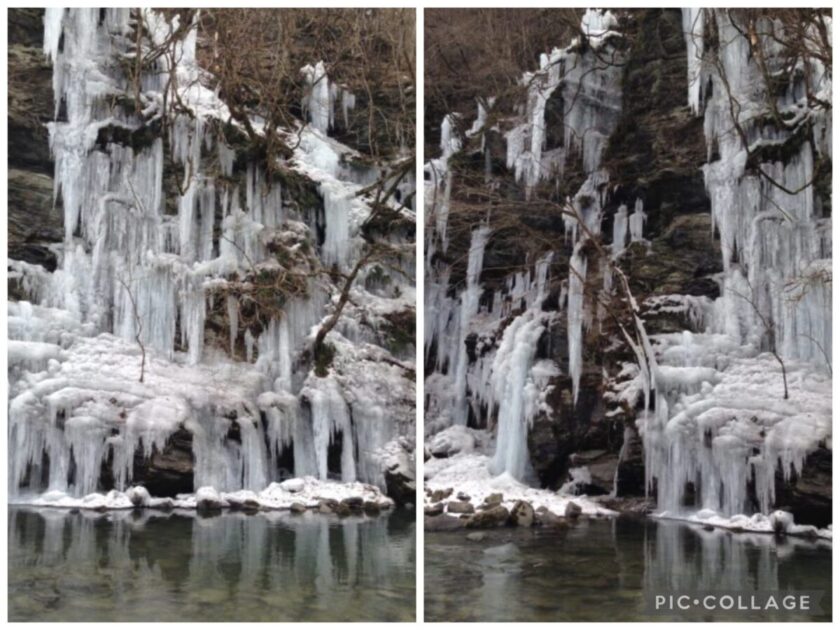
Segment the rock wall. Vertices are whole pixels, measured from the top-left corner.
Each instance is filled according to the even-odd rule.
[[[48,247],[62,240],[63,218],[60,202],[54,206],[52,180],[54,168],[46,124],[53,120],[52,70],[43,52],[43,9],[9,9],[8,14],[8,198],[9,257],[44,266],[51,271],[56,267],[56,256]]]

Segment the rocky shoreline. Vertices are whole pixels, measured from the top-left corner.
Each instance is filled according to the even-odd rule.
[[[512,508],[503,506],[506,499],[502,493],[490,494],[476,507],[469,496],[452,488],[433,490],[427,488],[424,512],[424,530],[430,532],[444,532],[464,530],[490,530],[502,528],[529,528],[562,530],[573,527],[582,519],[601,519],[605,518],[675,520],[707,530],[722,529],[735,534],[760,534],[816,540],[832,541],[832,527],[818,528],[811,525],[797,525],[789,512],[778,510],[767,516],[758,513],[750,517],[741,515],[725,518],[707,510],[685,515],[672,515],[666,512],[656,513],[656,507],[652,499],[605,497],[597,501],[610,511],[599,512],[584,510],[574,497],[568,497],[562,515],[543,505],[535,508],[530,501],[515,499]],[[472,534],[467,534],[469,540],[481,540]]]
[[[81,498],[72,497],[62,492],[49,492],[31,497],[21,497],[14,505],[106,512],[114,510],[147,510],[166,511],[181,510],[194,511],[200,514],[211,514],[223,511],[235,511],[249,513],[287,511],[295,514],[314,513],[335,515],[341,518],[360,515],[375,516],[395,509],[398,504],[375,486],[356,482],[348,483],[322,481],[309,477],[288,479],[282,482],[276,482],[259,492],[244,490],[233,492],[219,492],[211,487],[203,487],[191,494],[179,494],[173,497],[153,497],[144,486],[134,486],[124,491],[112,490],[106,493],[92,493]]]
[[[604,512],[584,515],[584,510],[575,500],[568,500],[561,515],[543,505],[535,508],[531,502],[521,499],[507,499],[508,504],[513,501],[511,508],[505,507],[506,498],[502,492],[489,494],[477,507],[471,501],[471,497],[463,492],[456,492],[451,488],[443,490],[426,490],[426,504],[424,508],[424,528],[428,531],[450,531],[460,529],[492,529],[502,527],[516,527],[529,528],[533,527],[564,528],[585,516],[604,518],[611,515]]]

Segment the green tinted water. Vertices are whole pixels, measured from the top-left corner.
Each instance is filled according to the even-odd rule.
[[[793,539],[777,540],[773,536],[736,534],[722,530],[708,531],[684,523],[647,520],[607,519],[582,522],[569,530],[559,532],[510,530],[489,531],[481,542],[468,541],[464,532],[427,532],[425,540],[425,617],[431,621],[634,621],[657,620],[831,620],[831,549],[828,543],[813,543]],[[802,591],[824,591],[822,615],[799,612],[716,612],[651,614],[645,600],[659,594],[690,592],[786,592],[790,589]]]
[[[372,519],[338,518],[313,514],[294,516],[285,511],[253,515],[230,513],[208,518],[185,514],[117,512],[104,514],[9,508],[9,621],[274,621],[413,620],[415,608],[415,531],[413,514],[397,513]]]

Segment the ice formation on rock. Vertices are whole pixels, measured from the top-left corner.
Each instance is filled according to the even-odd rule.
[[[330,81],[323,61],[319,61],[314,65],[306,65],[301,70],[307,85],[307,90],[303,105],[304,114],[314,128],[325,134],[331,129],[337,126],[336,117],[336,106],[340,107],[342,116],[340,120],[344,128],[347,128],[349,120],[349,112],[355,108],[355,95],[344,87]]]
[[[569,372],[572,376],[573,394],[573,400],[577,400],[578,390],[583,367],[582,360],[584,305],[584,290],[586,282],[587,266],[587,260],[581,251],[583,243],[577,243],[569,263],[570,272],[567,310],[568,320]]]
[[[521,481],[531,479],[526,437],[532,420],[544,408],[548,378],[561,372],[554,362],[537,359],[537,346],[554,313],[544,312],[552,251],[532,262],[528,270],[512,273],[486,304],[479,305],[481,261],[489,229],[483,226],[473,231],[465,286],[453,296],[449,288],[450,267],[432,262],[435,251],[447,252],[447,228],[452,175],[448,167],[449,157],[463,147],[462,139],[453,134],[454,114],[448,115],[441,126],[441,157],[427,164],[426,202],[427,216],[435,216],[434,223],[427,223],[426,359],[434,358],[435,373],[427,378],[427,435],[451,425],[466,425],[469,417],[497,417],[495,450],[488,466],[493,475],[507,474]],[[621,112],[621,72],[615,64],[605,63],[599,54],[617,54],[610,42],[619,37],[616,18],[608,11],[592,10],[585,13],[581,29],[588,39],[542,56],[539,71],[524,74],[520,83],[527,88],[527,100],[521,114],[507,133],[507,165],[526,189],[526,198],[540,181],[562,176],[566,163],[578,159],[589,176],[579,194],[571,202],[589,231],[600,231],[602,190],[606,176],[599,168],[601,156]],[[568,309],[570,356],[568,367],[577,388],[582,367],[582,329],[587,317],[583,294],[587,259],[580,253],[575,274],[570,272],[568,283],[561,289],[560,306]],[[546,147],[546,107],[550,99],[559,98],[563,112],[563,140],[559,147]],[[488,114],[483,103],[479,103],[477,118],[466,135],[472,139],[484,128]],[[567,221],[568,232],[576,243],[582,233],[576,220]],[[466,345],[471,338],[478,338],[471,357]],[[514,314],[502,332],[495,330]]]
[[[345,121],[354,98],[327,80],[322,62],[313,67],[308,107],[311,124],[292,131],[300,140],[288,165],[310,180],[321,199],[307,206],[297,203],[256,161],[234,168],[237,156],[222,132],[228,108],[209,87],[195,57],[197,27],[188,24],[184,37],[174,39],[176,66],[169,69],[167,55],[159,56],[154,69],[141,75],[138,108],[122,105],[131,92],[119,62],[136,55],[134,31],[144,25],[144,46],[164,43],[180,25],[152,10],[46,9],[44,51],[53,64],[56,109],[67,113],[50,125],[50,143],[55,161],[55,193],[63,202],[65,235],[56,272],[10,260],[11,275],[32,300],[9,304],[10,366],[9,443],[10,494],[14,500],[28,500],[45,491],[77,498],[111,488],[121,491],[130,487],[136,464],[162,452],[176,431],[190,434],[194,488],[210,487],[222,492],[261,491],[288,474],[367,482],[385,488],[384,467],[392,442],[413,432],[413,382],[410,359],[400,363],[385,350],[381,332],[357,343],[338,333],[365,321],[376,327],[391,313],[413,311],[412,261],[392,277],[387,298],[354,286],[355,301],[371,310],[343,315],[340,326],[326,337],[335,355],[327,376],[316,376],[304,355],[320,322],[334,307],[337,286],[319,280],[315,266],[347,268],[359,259],[361,226],[371,212],[361,188],[382,176],[383,169],[345,166],[355,152],[327,136],[339,101]],[[247,291],[259,277],[285,273],[310,275],[297,295],[276,294],[283,308],[260,325],[243,320],[239,290]],[[114,128],[147,134],[149,141],[121,145],[101,131]],[[213,314],[222,313],[228,330],[221,340],[207,328]],[[330,452],[342,444],[339,470],[328,465]],[[183,108],[163,109],[176,95]],[[407,219],[413,222],[413,210],[402,208]],[[171,70],[178,83],[166,83]],[[286,256],[272,255],[278,246]]]
[[[498,425],[496,449],[490,470],[498,474],[507,473],[520,480],[525,480],[531,467],[528,457],[526,439],[529,424],[536,410],[534,402],[538,397],[537,386],[531,374],[537,343],[545,328],[542,316],[534,311],[527,311],[506,328],[493,362],[490,387],[495,399],[491,401],[498,410]]]
[[[703,120],[709,159],[702,171],[722,260],[719,298],[664,294],[638,305],[617,266],[632,244],[634,257],[654,252],[656,205],[645,208],[646,199],[627,200],[613,213],[610,249],[601,257],[601,226],[613,187],[600,158],[620,115],[622,73],[597,61],[612,52],[611,41],[621,37],[615,17],[601,11],[587,11],[581,27],[589,45],[575,43],[542,56],[539,70],[523,75],[526,97],[514,117],[495,124],[495,130],[506,129],[507,166],[529,199],[540,184],[563,176],[570,159],[580,159],[585,179],[579,190],[568,198],[564,217],[569,273],[555,305],[542,312],[536,260],[525,272],[512,273],[495,292],[485,287],[468,323],[459,317],[463,304],[472,304],[473,285],[449,283],[454,270],[435,255],[448,252],[447,228],[452,181],[448,159],[472,138],[452,138],[451,115],[443,126],[442,157],[427,164],[426,205],[435,222],[427,223],[426,356],[431,373],[426,380],[427,435],[432,445],[441,430],[469,423],[476,443],[471,452],[432,460],[426,477],[429,487],[457,486],[464,492],[476,478],[491,485],[494,475],[510,475],[521,482],[528,479],[527,433],[535,406],[544,405],[550,379],[539,379],[540,368],[568,371],[576,403],[583,372],[584,331],[599,328],[606,314],[593,291],[621,299],[632,314],[632,327],[613,343],[629,344],[636,362],[625,364],[606,398],[614,416],[631,409],[642,437],[647,489],[656,494],[658,508],[670,517],[688,516],[720,526],[762,528],[774,509],[779,478],[787,483],[802,473],[806,458],[818,448],[831,449],[831,217],[814,185],[831,156],[831,75],[816,57],[787,69],[768,31],[779,26],[762,17],[752,43],[728,11],[684,9],[682,21],[687,51],[688,105]],[[569,365],[546,365],[539,353],[540,332],[558,316],[565,316]],[[680,332],[647,336],[644,317],[679,312],[689,328]],[[779,117],[772,115],[754,47],[762,45],[772,76],[787,77],[770,95]],[[551,112],[562,111],[563,133],[551,135],[545,115],[551,101]],[[469,133],[476,134],[486,125],[486,113],[482,108]],[[620,461],[635,430],[626,426]],[[456,357],[468,357],[465,373]],[[495,257],[491,239],[485,257]],[[483,223],[494,230],[492,214]],[[712,27],[718,36],[703,38]]]
[[[542,55],[538,72],[524,74],[520,82],[528,91],[524,120],[507,134],[507,166],[515,172],[516,180],[524,183],[527,197],[538,182],[554,176],[562,176],[568,159],[579,154],[582,158],[584,171],[589,174],[597,169],[608,138],[617,124],[621,108],[621,69],[619,65],[592,52],[606,46],[611,38],[620,38],[621,34],[611,29],[617,26],[617,21],[609,11],[587,10],[582,21],[581,29],[588,39],[586,48],[577,39],[565,49],[554,48],[551,53]],[[546,106],[550,98],[559,98],[563,117],[562,122],[564,136],[560,147],[546,147]],[[554,95],[559,88],[559,96]]]
[[[682,10],[682,24],[684,36],[686,40],[687,55],[688,101],[692,111],[696,114],[700,112],[702,94],[703,78],[701,74],[701,66],[703,50],[703,33],[705,25],[705,13],[703,9],[695,7]]]
[[[769,30],[780,26],[766,20],[756,42],[749,42],[728,11],[684,10],[684,21],[696,36],[712,16],[722,46],[704,54],[715,55],[720,64],[701,64],[702,38],[688,39],[689,76],[711,87],[704,102],[694,84],[689,84],[691,107],[703,115],[710,160],[703,169],[715,228],[719,232],[724,272],[721,297],[704,309],[702,334],[660,335],[648,351],[655,405],[639,423],[645,440],[647,487],[656,488],[658,506],[670,514],[684,514],[686,502],[725,517],[757,511],[767,515],[774,505],[777,472],[787,481],[801,473],[806,456],[821,445],[831,448],[831,221],[815,203],[815,161],[827,144],[797,140],[797,133],[824,130],[831,114],[824,106],[808,104],[803,81],[807,75],[813,89],[830,103],[830,77],[817,61],[797,69],[785,91],[769,97],[750,46],[766,47],[772,64],[778,64]],[[791,113],[782,127],[762,119],[772,97],[778,110]],[[793,148],[784,159],[763,158],[762,147],[787,145]],[[741,104],[735,111],[730,108],[730,96]]]
[[[467,417],[466,386],[467,370],[469,361],[465,345],[470,329],[470,322],[477,313],[480,294],[479,276],[483,263],[484,252],[489,234],[489,228],[482,226],[473,231],[471,240],[467,266],[466,287],[460,298],[460,309],[458,315],[458,335],[454,343],[449,349],[453,352],[447,360],[448,365],[455,365],[455,390],[457,394],[455,413],[455,424],[466,425]]]

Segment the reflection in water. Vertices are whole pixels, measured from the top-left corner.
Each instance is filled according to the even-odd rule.
[[[189,513],[117,512],[105,514],[14,508],[9,510],[9,620],[186,620],[288,621],[369,620],[413,620],[415,603],[414,570],[415,539],[413,518],[402,513],[371,519],[337,519],[314,514],[293,516],[286,512],[268,512],[255,515],[228,513],[206,519]]]
[[[823,615],[772,611],[743,613],[722,611],[704,614],[704,620],[788,620],[831,619],[831,548],[829,543],[789,538],[781,540],[769,535],[734,534],[723,530],[708,531],[675,521],[613,519],[583,522],[568,530],[555,532],[508,530],[488,532],[481,544],[466,540],[464,533],[426,533],[426,619],[432,621],[606,621],[681,620],[680,613],[651,615],[646,609],[646,600],[657,594],[733,591],[747,594],[754,591],[824,591]]]
[[[655,540],[645,545],[646,555],[645,588],[655,591],[669,590],[676,591],[778,591],[780,587],[779,579],[780,567],[784,575],[782,559],[795,549],[797,544],[802,545],[802,541],[795,539],[777,540],[771,536],[755,534],[740,534],[736,536],[725,530],[717,529],[705,530],[670,521],[660,522],[656,530]]]
[[[518,599],[521,581],[519,577],[521,573],[521,553],[515,544],[507,543],[501,545],[485,548],[479,561],[481,569],[482,585],[480,592],[481,601],[479,603],[480,608],[485,609],[494,606],[497,602],[509,599]]]

